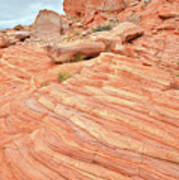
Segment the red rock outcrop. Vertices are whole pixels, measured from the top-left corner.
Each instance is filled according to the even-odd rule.
[[[178,33],[179,35],[179,28],[178,30],[179,24],[178,17],[176,16],[166,19],[161,18],[161,9],[168,7],[176,14],[177,10],[179,11],[179,1],[175,1],[171,2],[164,0],[156,0],[149,3],[148,5],[143,2],[136,7],[127,9],[120,14],[119,15],[119,21],[125,21],[127,20],[137,24],[144,29],[145,33],[142,37],[136,40],[131,44],[129,45],[133,52],[133,57],[146,61],[149,64],[154,65],[158,64],[161,68],[165,68],[169,71],[173,71],[175,69],[179,69],[178,63],[179,57],[179,38]],[[166,15],[163,14],[163,16],[168,16],[169,11],[163,11]]]
[[[36,45],[16,45],[0,50],[0,180],[61,180],[65,179],[76,180],[179,180],[179,74],[178,17],[176,16],[161,15],[161,8],[168,6],[175,9],[179,6],[179,1],[154,0],[149,5],[142,2],[137,6],[125,10],[119,17],[120,21],[129,21],[139,25],[144,31],[143,36],[130,42],[124,41],[125,48],[132,52],[130,57],[118,55],[113,53],[104,53],[91,61],[59,65],[54,65],[44,49]],[[62,71],[69,71],[76,74],[61,84],[57,80],[57,74]],[[110,44],[115,40],[110,38],[102,39]],[[126,31],[133,34],[136,31]],[[121,38],[123,33],[119,32]]]
[[[14,34],[15,38],[20,41],[24,41],[25,39],[30,38],[31,34],[30,32],[24,31],[19,31],[15,33]]]
[[[96,12],[92,13],[92,12],[89,14],[84,18],[83,25],[84,26],[88,28],[92,27],[95,26],[93,27],[97,27],[99,26],[107,20],[107,18],[100,13],[98,12]]]
[[[20,23],[19,25],[17,25],[12,29],[19,31],[23,31],[24,29],[24,25],[23,27]]]
[[[35,21],[32,27],[33,35],[34,37],[42,39],[46,39],[51,40],[49,39],[59,38],[60,35],[62,30],[62,17],[57,13],[53,11],[44,9],[46,10],[41,10],[37,16]]]
[[[1,179],[58,179],[109,179],[113,180],[126,179],[158,179],[177,180],[179,177],[179,164],[178,119],[179,95],[177,90],[169,88],[173,80],[170,74],[155,67],[148,67],[143,65],[140,61],[124,57],[111,54],[103,54],[96,60],[94,64],[84,69],[80,75],[76,75],[62,84],[53,83],[28,96],[27,90],[21,88],[21,93],[16,90],[17,96],[11,99],[11,103],[7,103],[8,99],[1,101],[1,112],[0,116],[1,126],[1,144],[0,155],[1,168],[0,175]]]
[[[73,0],[64,0],[63,7],[64,5],[64,11],[69,15],[81,17],[85,15],[86,14],[90,14],[90,13],[95,11],[102,12],[118,12],[122,11],[125,7],[125,4],[123,0],[81,0],[77,1]]]
[[[88,40],[89,41],[81,41],[67,44],[58,46],[56,47],[47,47],[48,51],[48,56],[53,59],[51,60],[56,63],[63,63],[72,61],[73,62],[81,60],[85,58],[90,58],[98,56],[100,53],[105,51],[106,49],[106,48],[105,44],[101,42],[97,42]]]
[[[0,48],[3,48],[8,46],[9,44],[8,40],[2,35],[0,33]]]
[[[21,44],[20,43],[25,41],[26,39],[30,38],[31,35],[31,31],[30,26],[21,26],[19,25],[14,28],[2,30],[0,30],[0,47],[2,47],[6,48],[13,45],[17,44]]]

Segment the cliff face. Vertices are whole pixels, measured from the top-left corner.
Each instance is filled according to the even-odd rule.
[[[105,12],[103,11],[115,12],[113,11],[119,12],[125,8],[125,4],[123,0],[81,0],[77,1],[73,0],[65,0],[64,3],[64,11],[68,14],[75,16],[81,16],[87,13],[87,12],[96,11],[100,11]]]

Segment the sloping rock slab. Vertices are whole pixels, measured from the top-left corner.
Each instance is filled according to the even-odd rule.
[[[30,97],[24,96],[17,96],[9,105],[9,115],[0,116],[1,127],[0,125],[1,139],[0,160],[1,166],[0,179],[40,179],[44,180],[53,179],[75,179],[94,180],[98,179],[103,180],[107,179],[112,180],[123,180],[142,179],[149,180],[153,179],[158,180],[162,179],[173,180],[179,179],[179,144],[178,140],[179,114],[178,110],[179,104],[179,94],[178,90],[170,89],[170,85],[173,80],[169,73],[154,67],[143,66],[141,62],[137,60],[111,54],[103,54],[98,59],[96,63],[86,68],[79,74],[61,84],[54,83],[35,92]]]

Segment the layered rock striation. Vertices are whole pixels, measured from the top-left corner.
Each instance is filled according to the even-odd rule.
[[[140,61],[125,57],[106,53],[100,56],[93,64],[83,69],[80,75],[76,75],[62,84],[57,83],[53,83],[29,94],[22,89],[18,96],[14,97],[9,103],[1,100],[1,112],[0,116],[1,124],[1,168],[0,177],[12,179],[107,179],[113,180],[124,179],[178,179],[179,162],[178,141],[178,120],[179,95],[177,90],[171,87],[173,80],[169,72],[162,71],[155,67],[144,66]]]
[[[178,1],[155,0],[148,3],[144,0],[136,6],[128,8],[118,15],[118,23],[111,31],[94,33],[86,38],[81,36],[75,36],[79,40],[63,42],[51,52],[61,62],[61,58],[70,56],[70,59],[80,53],[88,55],[95,54],[96,58],[84,61],[70,63],[64,60],[62,66],[54,63],[45,49],[36,44],[17,44],[10,46],[3,46],[0,50],[0,180],[61,180],[65,179],[78,180],[179,180],[179,79],[178,10]],[[16,31],[17,38],[21,38],[25,31],[18,27]],[[43,17],[37,20],[38,27],[45,23]],[[71,74],[65,82],[63,75]],[[59,38],[54,32],[54,37]]]
[[[86,14],[89,14],[94,11],[103,12],[118,12],[122,11],[125,7],[125,4],[123,0],[88,0],[81,0],[77,1],[71,0],[65,0],[63,4],[64,6],[64,11],[68,14],[79,17],[81,17]]]

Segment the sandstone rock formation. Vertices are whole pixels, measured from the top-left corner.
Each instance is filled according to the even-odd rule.
[[[91,11],[91,13],[87,15],[84,19],[83,26],[85,26],[89,28],[95,26],[95,27],[99,26],[107,20],[107,18],[100,13],[98,12],[94,12],[92,13]]]
[[[50,39],[48,40],[59,37],[61,33],[62,29],[62,17],[61,19],[60,15],[53,11],[44,9],[46,10],[41,10],[36,18],[35,22],[34,23],[32,28],[33,34],[34,37],[44,39]]]
[[[177,16],[179,17],[179,10],[178,12],[179,8],[178,6],[173,6],[170,4],[166,4],[162,6],[159,8],[159,17],[164,19],[173,18]]]
[[[141,36],[144,32],[144,31],[141,27],[129,22],[122,22],[124,23],[120,23],[117,27],[114,28],[116,29],[113,29],[112,34],[115,34],[113,35],[121,37],[122,41],[123,42],[127,42],[136,38],[137,37]]]
[[[136,6],[131,7],[118,14],[119,25],[108,32],[102,32],[94,35],[99,39],[94,43],[100,43],[113,49],[113,53],[101,53],[98,57],[91,60],[74,63],[68,63],[60,65],[52,63],[46,51],[37,44],[28,45],[24,42],[0,49],[0,180],[62,180],[66,179],[73,180],[179,180],[179,174],[179,43],[178,15],[174,15],[179,5],[179,1],[169,0],[154,0],[147,4],[143,1]],[[79,35],[77,40],[68,42],[68,48],[64,48],[66,42],[61,43],[64,52],[72,53],[81,50],[84,44],[76,43],[86,41]],[[73,76],[62,83],[58,81],[58,75],[63,72],[69,72]],[[2,34],[9,37],[15,32],[8,30]],[[170,12],[160,10],[169,6]],[[143,34],[139,39],[136,36]],[[89,53],[84,47],[84,52]],[[93,37],[89,35],[88,40]],[[116,55],[122,52],[123,55]],[[121,28],[121,24],[126,25]],[[119,35],[114,36],[115,32]]]
[[[4,37],[5,36],[1,34],[0,37],[0,48],[3,48],[8,46],[9,44],[8,40]]]
[[[96,42],[88,40],[89,41],[81,41],[67,44],[58,46],[56,47],[47,47],[49,57],[52,58],[53,62],[58,63],[73,62],[81,60],[87,58],[91,58],[96,56],[105,51],[106,47],[104,43],[100,42]]]
[[[124,0],[124,1],[127,6],[128,7],[136,5],[140,2],[138,1],[142,1],[140,0]],[[147,1],[151,1],[149,0],[144,0]]]
[[[91,65],[82,70],[81,75],[76,75],[63,84],[53,83],[35,91],[40,74],[44,72],[49,68],[48,59],[43,51],[34,47],[33,53],[31,52],[33,47],[29,47],[25,51],[20,47],[12,48],[6,51],[1,64],[3,71],[1,71],[1,95],[1,110],[0,115],[1,129],[0,133],[1,143],[0,155],[1,168],[0,175],[1,179],[64,179],[109,179],[113,180],[124,179],[164,179],[178,179],[178,164],[179,160],[178,143],[178,119],[179,115],[177,110],[179,105],[178,90],[171,89],[167,90],[173,80],[169,72],[166,72],[155,67],[148,67],[143,65],[141,61],[111,54],[103,54]],[[18,61],[23,60],[25,56],[29,62],[29,66],[23,67],[23,64],[16,64],[11,54],[16,51],[15,56],[21,57]],[[33,79],[32,73],[37,77]]]
[[[179,69],[178,63],[179,55],[179,31],[178,27],[179,25],[177,15],[167,19],[162,19],[160,14],[162,7],[170,7],[171,11],[176,12],[176,9],[179,9],[179,2],[177,1],[170,2],[165,0],[155,0],[157,1],[152,1],[148,4],[142,3],[137,6],[133,8],[127,9],[118,16],[121,21],[129,20],[133,23],[137,23],[141,28],[145,30],[144,35],[140,38],[136,39],[132,44],[129,44],[133,52],[134,57],[142,60],[147,62],[147,64],[155,65],[156,63],[162,68],[166,67],[167,71],[172,71]],[[162,13],[165,13],[167,17],[168,11]],[[175,72],[176,75],[179,72]]]
[[[24,41],[25,39],[30,38],[31,34],[30,32],[24,31],[19,31],[14,33],[16,39],[20,41]]]
[[[108,32],[100,32],[95,34],[97,35],[93,35],[89,38],[85,40],[78,41],[71,43],[71,42],[67,44],[52,47],[48,46],[47,51],[48,49],[48,55],[51,59],[52,57],[53,62],[58,63],[72,62],[87,58],[91,58],[96,56],[105,51],[112,51],[116,53],[125,54],[127,54],[126,48],[121,43],[125,43],[136,38],[140,36],[144,33],[143,29],[136,25],[132,23],[128,22],[123,22],[125,23],[121,23],[116,27],[112,30]]]
[[[86,13],[89,14],[94,11],[105,12],[119,12],[125,8],[125,2],[124,4],[123,0],[81,0],[77,1],[73,0],[64,0],[64,4],[63,2],[64,7],[64,11],[68,14],[73,15],[71,16],[76,16],[81,17],[85,15]]]
[[[17,25],[12,29],[19,31],[20,31],[24,30],[24,27],[20,24],[18,25]]]
[[[109,51],[112,51],[116,53],[117,53],[118,50],[118,53],[126,54],[125,53],[123,50],[125,49],[123,45],[123,44],[133,40],[137,38],[142,35],[143,35],[144,31],[141,27],[129,22],[123,22],[118,25],[113,29],[112,30],[107,32],[103,31],[104,32],[99,32],[91,36],[91,38],[95,40],[97,42],[102,42],[106,45],[106,49]]]

